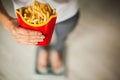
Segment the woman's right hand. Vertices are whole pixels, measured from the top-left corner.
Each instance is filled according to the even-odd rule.
[[[39,42],[43,42],[45,37],[41,32],[27,29],[19,27],[19,25],[17,19],[11,18],[13,19],[11,19],[2,26],[6,26],[6,28],[12,35],[15,41],[19,43],[30,45],[35,45]]]

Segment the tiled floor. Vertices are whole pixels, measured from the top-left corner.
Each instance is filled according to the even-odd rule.
[[[120,61],[120,15],[120,3],[116,0],[79,0],[80,4],[80,11],[81,13],[79,22],[76,28],[70,35],[67,41],[68,50],[67,51],[68,71],[69,71],[68,76],[69,76],[68,80],[120,80]],[[33,75],[34,71],[34,62],[36,47],[23,45],[19,44],[16,43],[11,36],[6,30],[5,31],[1,25],[0,27],[0,80],[32,80]],[[7,8],[11,15],[14,11],[10,9],[12,6],[5,2]]]

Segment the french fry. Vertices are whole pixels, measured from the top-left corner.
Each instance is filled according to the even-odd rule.
[[[50,17],[51,16],[56,14],[56,9],[52,9],[51,6],[47,3],[42,3],[38,2],[35,0],[34,1],[32,5],[25,8],[20,8],[19,11],[21,15],[22,13],[22,15],[26,21],[32,24],[42,24],[42,23],[47,21]]]
[[[53,9],[52,14],[55,15],[56,13],[56,9]]]
[[[22,15],[23,13],[23,9],[21,7],[19,10]]]
[[[49,4],[46,4],[47,7],[50,14],[51,14],[52,10],[52,9]]]

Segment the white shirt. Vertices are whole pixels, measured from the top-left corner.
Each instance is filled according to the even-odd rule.
[[[78,3],[78,1],[76,0],[43,0],[41,1],[46,1],[47,2],[54,8],[56,8],[58,16],[57,19],[57,23],[64,21],[74,16],[77,12],[79,8]],[[34,0],[12,0],[14,5],[14,8],[17,9],[24,6],[31,4]],[[40,1],[42,0],[37,0]]]

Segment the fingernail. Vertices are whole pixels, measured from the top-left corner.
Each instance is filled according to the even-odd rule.
[[[38,33],[38,35],[41,35],[43,33]]]
[[[34,44],[37,45],[39,43],[37,42]]]
[[[45,40],[39,40],[39,42],[43,42]]]
[[[46,37],[44,36],[39,37],[43,39]]]
[[[37,44],[39,41],[40,40],[37,40],[33,43]]]

